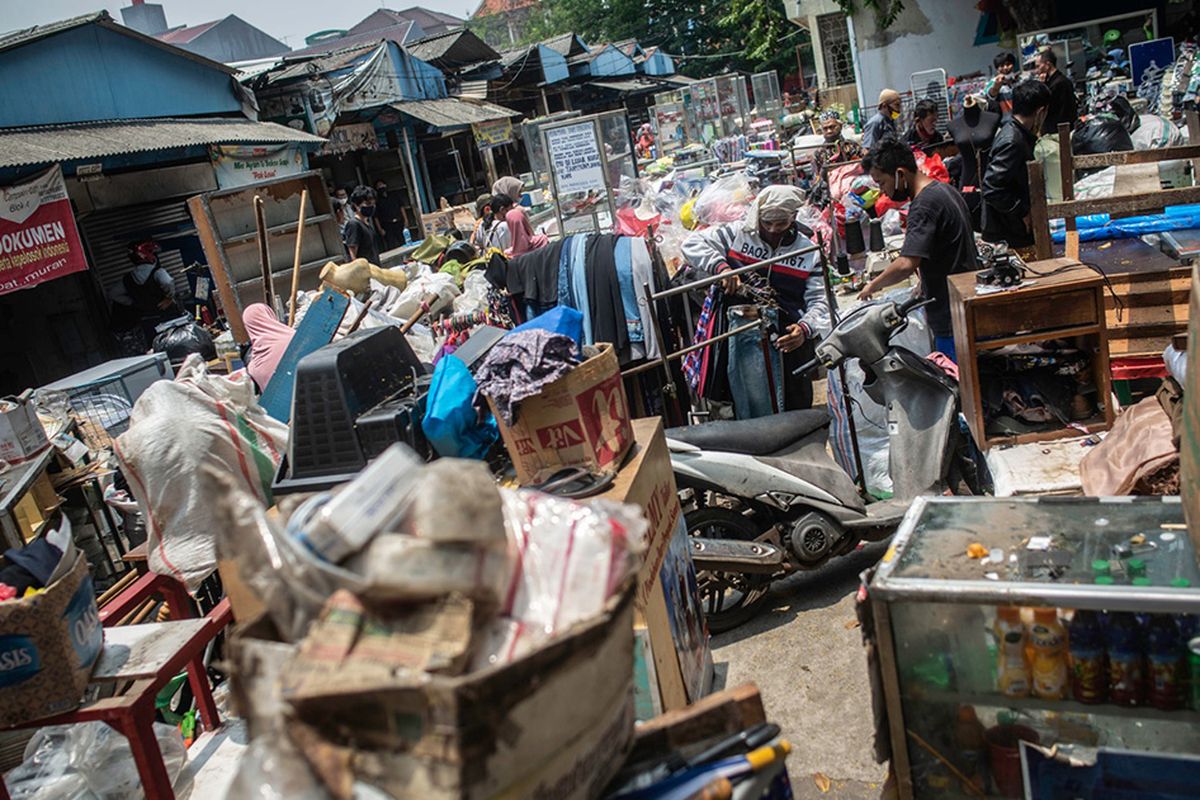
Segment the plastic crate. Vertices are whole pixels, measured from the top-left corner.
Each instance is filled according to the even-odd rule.
[[[289,483],[333,476],[351,476],[361,470],[379,447],[378,436],[382,433],[377,424],[370,425],[370,446],[365,447],[356,428],[358,420],[387,402],[413,395],[417,378],[424,374],[424,369],[399,329],[391,326],[356,333],[323,347],[300,360],[295,373],[286,479],[276,481],[276,487],[286,491]]]
[[[110,436],[116,436],[128,430],[130,414],[134,403],[151,384],[159,380],[171,380],[175,375],[165,353],[157,353],[112,360],[42,387],[42,389],[66,392],[75,413],[104,428]]]

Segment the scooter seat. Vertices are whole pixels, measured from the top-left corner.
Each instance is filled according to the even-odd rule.
[[[830,419],[827,411],[824,407],[804,410],[788,411],[765,417],[746,420],[713,421],[696,425],[671,428],[666,431],[667,438],[710,451],[739,453],[756,456],[765,456],[780,452],[817,430],[829,425]]]

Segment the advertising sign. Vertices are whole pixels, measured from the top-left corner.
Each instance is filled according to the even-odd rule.
[[[606,186],[603,162],[594,124],[590,119],[584,122],[545,130],[548,155],[557,191],[560,197],[574,193],[605,192]]]
[[[359,150],[378,150],[379,146],[375,129],[371,123],[340,124],[327,133],[328,141],[322,148],[321,154],[339,154]]]
[[[272,146],[241,146],[219,145],[211,147],[211,157],[219,188],[226,189],[298,174],[305,170],[304,156],[299,145],[286,145]]]
[[[87,262],[67,193],[60,165],[55,166],[24,182],[0,188],[0,294],[9,293],[87,269]]]
[[[1174,38],[1168,37],[1130,45],[1128,49],[1130,62],[1130,73],[1135,87],[1139,87],[1144,81],[1158,82],[1164,71],[1174,63],[1175,57]]]
[[[481,150],[497,147],[511,142],[513,138],[513,128],[510,118],[494,120],[472,124],[472,129],[477,147]]]

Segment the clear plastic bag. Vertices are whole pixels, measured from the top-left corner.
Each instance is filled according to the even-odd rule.
[[[454,314],[468,314],[488,310],[488,291],[490,286],[482,270],[476,270],[466,275],[463,284],[462,294],[452,300]]]
[[[144,796],[140,777],[127,738],[104,722],[94,721],[85,723],[46,727],[37,731],[26,747],[23,763],[4,776],[11,800],[134,800]],[[177,779],[187,759],[187,751],[177,728],[156,722],[153,727],[168,774],[173,782]]]
[[[718,179],[703,190],[697,198],[693,206],[694,218],[699,226],[709,226],[738,221],[744,218],[754,197],[753,191],[744,173],[739,172]]]

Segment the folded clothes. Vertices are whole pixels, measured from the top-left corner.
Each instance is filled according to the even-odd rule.
[[[539,394],[544,386],[567,374],[577,362],[574,357],[576,345],[569,337],[539,329],[530,329],[509,334],[494,346],[476,372],[475,378],[481,392],[492,399],[505,423],[511,425],[515,419],[514,405],[523,399]]]

